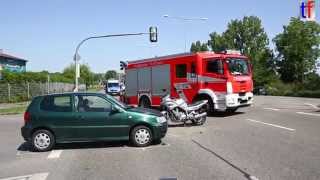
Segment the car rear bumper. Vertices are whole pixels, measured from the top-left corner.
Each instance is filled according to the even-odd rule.
[[[31,131],[33,131],[29,128],[25,126],[24,125],[21,129],[21,134],[25,141],[29,141],[31,136]]]
[[[107,92],[107,94],[114,96],[116,96],[120,95],[120,92]]]

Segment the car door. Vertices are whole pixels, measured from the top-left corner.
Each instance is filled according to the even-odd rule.
[[[75,116],[78,120],[78,127],[77,134],[80,139],[88,140],[97,139],[117,139],[122,137],[124,133],[123,128],[124,123],[123,118],[120,118],[122,112],[118,112],[112,111],[112,103],[105,98],[97,95],[75,95],[75,101],[76,109]]]
[[[72,102],[71,95],[51,95],[49,96],[45,96],[42,100],[40,104],[40,110],[41,112],[39,116],[39,121],[41,122],[41,126],[48,127],[53,130],[54,133],[57,141],[67,141],[76,138],[76,132],[74,127],[76,124],[77,119],[74,118]]]

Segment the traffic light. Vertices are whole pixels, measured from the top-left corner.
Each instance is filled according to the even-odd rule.
[[[157,27],[153,26],[152,25],[149,29],[150,42],[157,42],[157,38],[158,36],[157,31]]]
[[[123,61],[120,61],[120,70],[126,69],[127,67],[127,63]]]

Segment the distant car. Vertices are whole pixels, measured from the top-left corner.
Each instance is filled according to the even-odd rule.
[[[119,80],[108,80],[106,84],[105,89],[106,94],[113,95],[120,95],[121,91],[121,82],[120,84]]]
[[[167,129],[167,121],[159,111],[128,106],[120,102],[111,96],[98,93],[64,93],[62,94],[54,94],[35,97],[30,104],[25,113],[24,118],[25,123],[21,130],[22,135],[25,140],[31,142],[32,146],[35,151],[47,151],[53,148],[56,143],[75,142],[100,141],[123,140],[129,140],[135,146],[142,147],[150,145],[154,141],[158,141],[165,136]]]
[[[267,91],[265,87],[261,86],[258,86],[254,88],[253,93],[256,95],[267,95]]]

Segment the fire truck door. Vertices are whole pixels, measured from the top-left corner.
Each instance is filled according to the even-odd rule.
[[[189,102],[188,96],[188,91],[191,90],[191,87],[188,81],[187,74],[188,64],[184,63],[180,63],[182,64],[176,64],[174,65],[173,78],[172,89],[173,87],[172,93],[171,95],[176,98],[181,98]]]

